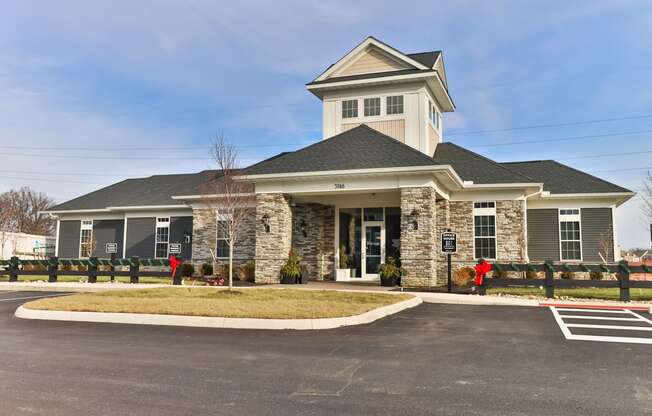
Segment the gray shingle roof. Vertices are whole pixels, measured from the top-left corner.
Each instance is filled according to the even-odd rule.
[[[451,165],[461,178],[466,181],[472,181],[477,184],[502,183],[525,183],[538,182],[531,178],[509,169],[494,161],[450,142],[445,142],[437,145],[434,157],[437,164],[446,164]]]
[[[407,54],[407,56],[428,67],[429,68],[433,67],[437,59],[441,55],[442,51],[432,51],[428,52],[415,53]]]
[[[221,176],[221,171],[213,170],[207,170],[198,173],[190,174],[157,175],[145,178],[128,179],[71,200],[51,208],[50,211],[80,210],[91,209],[103,209],[109,206],[139,206],[162,205],[183,205],[181,201],[173,200],[170,196],[179,195],[193,195],[200,194],[204,185]]]
[[[544,182],[544,190],[556,194],[585,193],[632,192],[629,190],[586,173],[552,160],[542,160],[540,161],[510,162],[502,163],[506,168],[532,178],[537,182]]]
[[[272,158],[253,165],[243,171],[248,175],[340,170],[376,168],[422,166],[432,165],[436,164],[433,159],[417,150],[371,128],[363,124],[352,129],[299,150]]]

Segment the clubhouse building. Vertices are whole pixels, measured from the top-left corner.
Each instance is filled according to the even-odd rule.
[[[458,251],[453,260],[458,264],[470,264],[482,258],[504,262],[553,261],[593,263],[618,260],[615,209],[635,194],[629,190],[551,160],[498,163],[444,139],[444,114],[455,111],[441,51],[406,54],[370,36],[306,85],[308,90],[323,102],[323,139],[297,151],[282,153],[241,170],[241,178],[253,184],[250,211],[243,237],[234,249],[237,263],[255,260],[255,280],[259,283],[279,282],[280,270],[292,248],[297,251],[310,279],[347,279],[361,281],[378,279],[378,267],[390,257],[399,258],[406,275],[403,279],[404,286],[434,286],[445,281],[446,261],[440,246],[440,234],[448,229],[458,234]],[[62,258],[105,257],[105,243],[117,243],[118,257],[167,258],[173,243],[181,244],[181,257],[196,264],[213,263],[213,252],[219,261],[227,261],[228,251],[215,216],[204,215],[207,208],[202,194],[205,184],[220,177],[221,171],[205,171],[191,174],[160,175],[126,180],[53,207],[49,213],[57,218],[57,255]]]

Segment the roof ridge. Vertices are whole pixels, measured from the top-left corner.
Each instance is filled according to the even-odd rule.
[[[507,168],[500,163],[493,160],[485,156],[479,154],[463,147],[452,142],[443,142],[439,144],[448,144],[454,146],[467,152],[477,157],[487,161],[492,164],[513,174],[524,178],[535,183],[538,183],[534,179],[520,173]]]
[[[551,162],[555,160],[551,159],[541,159],[539,160],[534,160],[520,161],[500,162],[499,163],[504,165],[505,164],[509,164],[528,163],[534,163]]]

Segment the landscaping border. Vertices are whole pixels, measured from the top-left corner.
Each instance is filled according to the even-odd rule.
[[[410,299],[371,310],[362,314],[352,316],[335,318],[297,319],[273,319],[212,317],[154,314],[120,313],[87,312],[55,311],[30,309],[21,305],[15,312],[16,318],[29,319],[86,322],[153,325],[216,328],[249,329],[280,330],[286,329],[301,330],[311,330],[332,329],[347,326],[367,324],[388,316],[419,305],[423,300],[416,296]]]

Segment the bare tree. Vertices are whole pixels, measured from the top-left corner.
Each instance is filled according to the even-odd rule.
[[[203,210],[202,215],[207,216],[206,220],[210,223],[217,221],[217,232],[221,240],[226,242],[228,249],[228,281],[229,289],[233,288],[233,270],[234,250],[242,235],[244,223],[251,214],[251,207],[254,200],[253,185],[236,178],[240,173],[238,166],[238,152],[236,147],[226,139],[223,134],[218,134],[211,144],[211,155],[217,167],[218,171],[205,187],[202,196],[206,209]],[[213,254],[214,260],[219,256]]]
[[[11,207],[8,203],[6,199],[0,196],[0,258],[4,256],[4,252],[6,244],[13,230],[13,225]]]
[[[43,193],[35,191],[28,187],[23,187],[17,190],[11,190],[4,193],[0,194],[0,208],[10,216],[4,225],[6,229],[10,231],[41,235],[52,235],[54,232],[54,222],[47,216],[41,213],[51,208],[54,204],[52,199]]]
[[[609,262],[610,254],[611,256],[612,250],[615,254],[614,240],[613,227],[614,226],[610,225],[600,235],[598,243],[599,249],[599,253],[602,259],[605,263]]]
[[[648,224],[652,224],[652,170],[647,172],[647,176],[644,179],[644,187],[642,195],[643,203],[643,210],[647,220],[648,220]]]

